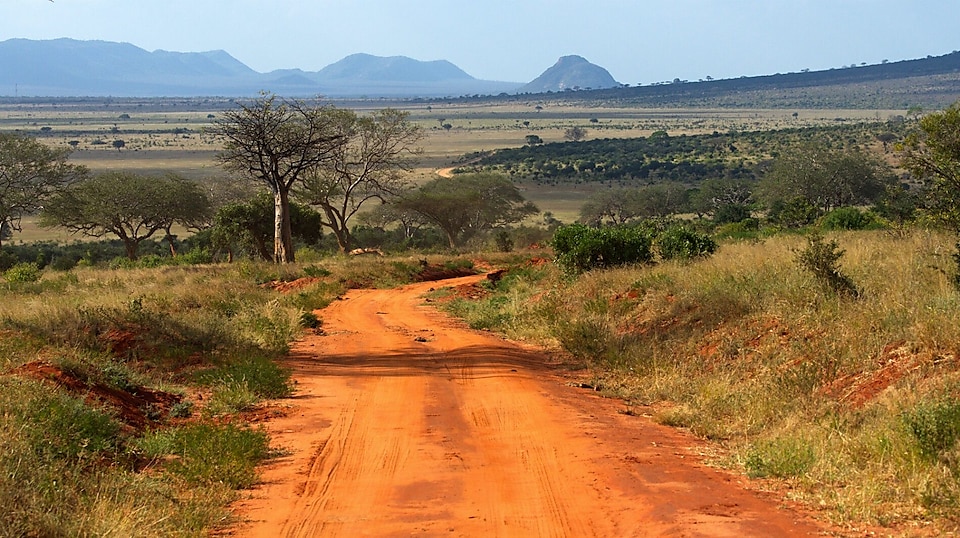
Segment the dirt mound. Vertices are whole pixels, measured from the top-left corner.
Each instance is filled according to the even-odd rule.
[[[110,410],[129,430],[139,432],[161,422],[162,418],[168,416],[170,409],[181,400],[181,396],[144,387],[136,387],[129,391],[122,390],[99,382],[88,381],[75,374],[65,371],[59,367],[39,360],[17,367],[11,374],[52,384],[76,396],[82,397],[88,404]]]
[[[904,377],[923,367],[925,359],[910,349],[905,342],[895,342],[886,346],[877,361],[877,368],[872,371],[845,375],[838,378],[822,389],[826,394],[832,397],[854,409],[861,408]]]

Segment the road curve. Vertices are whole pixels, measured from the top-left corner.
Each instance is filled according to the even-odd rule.
[[[823,529],[806,516],[783,507],[778,500],[743,488],[740,477],[700,465],[695,439],[645,418],[621,414],[622,404],[565,384],[543,355],[486,333],[469,330],[423,303],[422,294],[432,287],[470,284],[483,277],[468,277],[449,281],[411,285],[395,290],[354,290],[321,312],[325,335],[310,335],[295,345],[288,360],[298,387],[285,416],[266,423],[276,445],[288,453],[263,468],[263,483],[234,507],[242,522],[226,534],[248,537],[421,536],[469,537],[815,536]]]

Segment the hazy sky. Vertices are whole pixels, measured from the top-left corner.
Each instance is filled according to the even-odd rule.
[[[297,67],[316,71],[353,53],[363,52],[380,56],[404,55],[419,60],[448,60],[476,78],[528,83],[564,55],[577,54],[607,69],[618,82],[632,84],[680,79],[723,78],[845,66],[939,55],[960,49],[959,0],[53,0],[0,0],[0,40],[15,38],[48,39],[62,37],[128,42],[147,50],[200,51],[223,49],[258,72]]]

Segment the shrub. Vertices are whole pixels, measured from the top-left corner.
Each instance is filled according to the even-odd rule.
[[[514,242],[510,235],[509,231],[505,230],[498,230],[494,237],[498,252],[512,252],[514,248]]]
[[[906,425],[916,440],[921,455],[931,459],[935,459],[948,450],[954,447],[960,437],[960,402],[949,400],[922,403],[911,411],[904,414],[903,418]]]
[[[738,223],[751,218],[751,210],[749,205],[732,203],[719,206],[715,211],[713,217],[714,223],[720,225],[725,224]]]
[[[300,325],[305,328],[316,329],[322,325],[322,321],[320,319],[315,313],[311,312],[303,312],[300,316]]]
[[[842,273],[837,264],[839,258],[843,256],[845,251],[839,249],[839,244],[835,241],[826,242],[821,234],[813,234],[808,237],[808,247],[796,252],[796,261],[802,267],[810,271],[819,282],[839,294],[860,297],[860,291],[850,278]]]
[[[33,263],[17,263],[4,272],[4,277],[8,283],[16,283],[35,282],[40,280],[41,272],[37,265]]]
[[[797,198],[788,202],[778,202],[772,205],[768,213],[768,217],[771,222],[787,228],[799,228],[814,223],[820,214],[819,210],[803,198]]]
[[[680,259],[689,259],[709,256],[716,251],[717,245],[715,241],[705,234],[690,230],[682,226],[672,226],[658,236],[656,241],[660,256],[665,260]]]
[[[58,271],[68,271],[76,267],[78,260],[70,256],[60,255],[52,259],[50,263],[51,268]]]
[[[840,207],[826,214],[820,221],[821,227],[827,230],[860,230],[875,227],[878,223],[876,217],[873,213],[861,210],[855,207]]]
[[[647,263],[652,260],[651,239],[649,234],[640,229],[623,226],[613,226],[597,228],[591,228],[581,224],[574,224],[558,228],[550,242],[555,250],[557,264],[567,272],[576,274],[598,268],[604,268],[625,265],[633,263]]]

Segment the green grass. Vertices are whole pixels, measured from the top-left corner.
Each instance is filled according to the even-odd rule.
[[[148,434],[132,443],[139,456],[151,459],[157,465],[195,486],[224,485],[232,489],[240,489],[252,486],[257,480],[256,465],[269,456],[268,436],[264,431],[229,425],[197,424]]]

